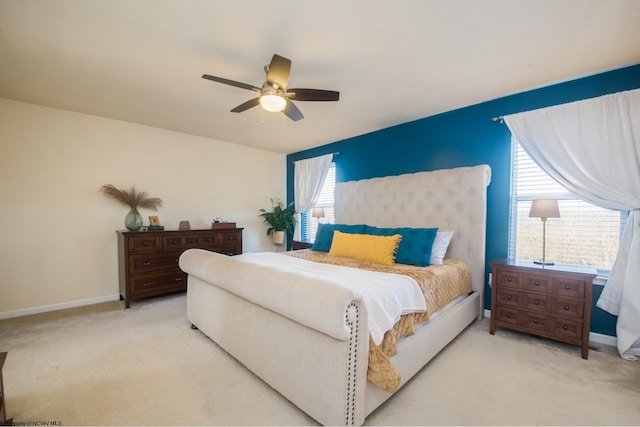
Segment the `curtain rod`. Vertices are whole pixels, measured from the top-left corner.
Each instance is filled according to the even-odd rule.
[[[497,122],[503,123],[504,121],[504,117],[502,116],[496,116],[498,117],[493,117],[490,121]]]

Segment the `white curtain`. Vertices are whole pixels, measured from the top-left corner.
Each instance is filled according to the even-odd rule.
[[[639,89],[507,116],[504,119],[512,134],[540,167],[570,191],[587,201],[605,208],[631,211],[612,270],[597,306],[617,316],[617,348],[622,358],[633,359],[640,354],[640,89]]]
[[[326,155],[294,162],[294,190],[295,208],[297,220],[297,224],[300,224],[300,214],[307,211],[313,207],[317,201],[319,197],[325,180],[333,159],[333,154]],[[296,226],[294,233],[294,239],[300,240],[300,227]]]

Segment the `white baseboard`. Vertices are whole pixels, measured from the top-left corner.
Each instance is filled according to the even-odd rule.
[[[617,347],[617,339],[615,336],[611,336],[598,333],[590,332],[589,338],[590,342]],[[484,317],[490,318],[491,314],[491,310],[485,309],[484,312]]]
[[[590,342],[616,347],[617,345],[617,339],[615,336],[611,336],[598,333],[590,332],[590,337],[589,335]]]
[[[54,311],[71,308],[119,300],[121,295],[117,294],[115,295],[111,295],[100,297],[73,301],[57,304],[35,307],[11,311],[0,312],[0,320],[36,314]]]

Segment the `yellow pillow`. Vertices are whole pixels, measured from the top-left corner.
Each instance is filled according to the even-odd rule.
[[[351,258],[364,261],[386,265],[392,265],[395,261],[395,256],[402,236],[399,233],[391,236],[378,236],[366,234],[355,234],[345,233],[335,230],[330,250],[328,254],[330,256]]]

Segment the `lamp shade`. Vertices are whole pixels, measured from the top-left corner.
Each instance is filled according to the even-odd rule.
[[[540,200],[533,200],[530,208],[529,217],[540,218],[559,218],[560,216],[557,200],[553,199],[542,199]]]
[[[325,216],[324,208],[320,207],[318,208],[313,208],[312,215],[312,217],[317,218],[324,218]]]
[[[260,97],[260,103],[263,108],[268,111],[273,112],[280,112],[285,108],[286,104],[286,100],[282,96],[269,94],[268,95],[264,95]]]

